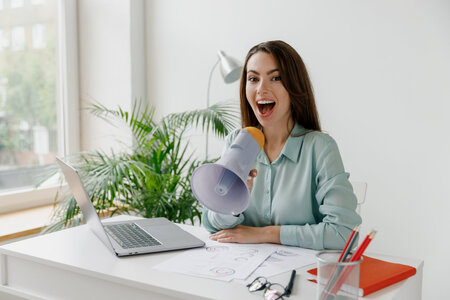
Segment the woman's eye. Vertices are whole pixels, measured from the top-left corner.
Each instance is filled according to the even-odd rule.
[[[276,76],[271,79],[274,81],[281,81],[281,76]]]
[[[249,77],[248,80],[250,82],[256,82],[257,80],[257,78],[255,77]]]

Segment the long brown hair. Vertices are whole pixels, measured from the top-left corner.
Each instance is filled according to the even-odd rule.
[[[294,122],[302,125],[305,129],[317,131],[321,131],[320,123],[312,87],[308,73],[302,59],[295,49],[288,44],[279,40],[274,40],[261,43],[251,48],[246,57],[240,80],[240,98],[241,118],[243,127],[260,125],[252,109],[247,100],[246,94],[247,72],[247,68],[248,60],[256,53],[260,51],[267,53],[273,56],[277,62],[282,82],[290,97],[292,118]]]

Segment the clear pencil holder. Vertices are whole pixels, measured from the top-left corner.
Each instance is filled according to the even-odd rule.
[[[317,260],[317,300],[354,300],[359,298],[359,284],[360,264],[362,261],[362,257],[360,260],[353,262],[338,262],[341,252],[339,251],[322,251],[316,254]]]

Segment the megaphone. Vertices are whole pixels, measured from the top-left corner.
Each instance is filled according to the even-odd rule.
[[[253,166],[259,153],[264,145],[264,134],[258,129],[254,127],[246,127],[241,130],[231,146],[227,149],[219,160],[215,163],[202,165],[195,170],[191,178],[191,185],[194,195],[199,202],[212,211],[223,214],[230,215],[236,215],[244,211],[248,207],[250,199],[250,193],[246,183],[249,173]]]

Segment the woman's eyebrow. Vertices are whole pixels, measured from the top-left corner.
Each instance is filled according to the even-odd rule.
[[[271,70],[266,73],[268,75],[269,75],[275,72],[277,72],[280,70],[277,68],[272,70]],[[250,70],[247,71],[247,73],[254,73],[258,75],[259,75],[259,72],[250,69]]]

